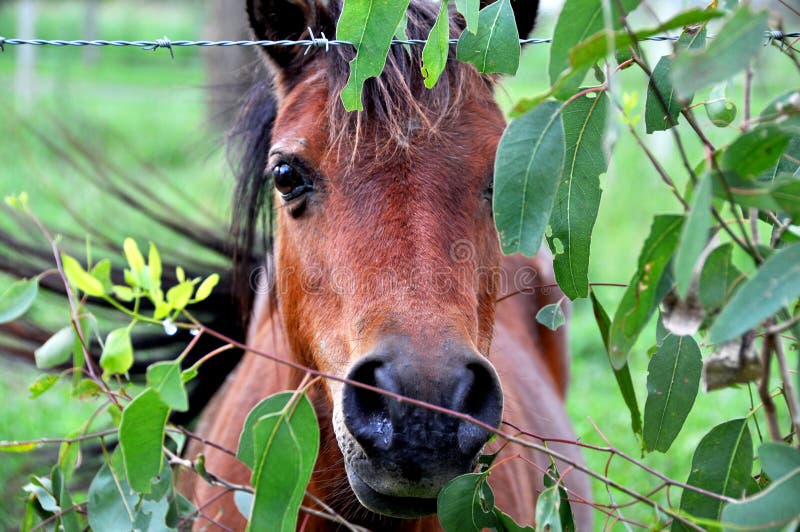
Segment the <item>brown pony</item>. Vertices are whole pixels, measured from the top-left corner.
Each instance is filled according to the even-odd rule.
[[[425,89],[420,72],[420,47],[393,46],[382,76],[365,84],[363,112],[346,114],[339,99],[353,53],[349,47],[311,50],[292,47],[264,49],[274,85],[258,82],[243,106],[239,129],[245,140],[233,235],[248,255],[255,248],[259,211],[277,212],[274,247],[252,310],[247,343],[253,348],[317,370],[455,410],[499,428],[503,419],[531,432],[555,438],[575,439],[562,404],[569,373],[564,330],[554,333],[536,324],[536,310],[561,298],[559,293],[541,290],[497,301],[501,295],[527,286],[552,284],[550,258],[502,257],[492,215],[492,183],[495,152],[506,122],[493,97],[494,80],[451,57],[436,88]],[[323,380],[311,391],[321,426],[321,450],[308,491],[307,507],[320,508],[314,497],[353,523],[377,530],[438,530],[436,496],[451,478],[471,471],[490,434],[468,422],[332,380]],[[248,410],[268,395],[299,386],[304,373],[249,352],[207,409],[197,431],[210,440],[234,450]],[[333,36],[340,7],[336,2],[288,0],[248,0],[247,9],[253,33],[257,39],[299,39],[307,35],[307,29]],[[521,522],[533,523],[535,505],[549,457],[510,445],[501,456],[520,456],[501,464],[490,477],[498,506]],[[197,480],[185,489],[208,517],[231,530],[246,526],[229,493],[220,497],[221,489]],[[205,453],[207,470],[234,483],[248,484],[250,471],[233,457],[212,446],[195,446],[189,453]],[[425,38],[436,17],[438,2],[418,1],[409,7],[407,31],[410,38]],[[513,2],[521,36],[532,30],[538,2]],[[564,476],[573,500],[589,500],[589,482],[573,470]],[[310,515],[300,517],[305,530],[337,529],[337,524]],[[579,531],[592,526],[588,505],[573,504]],[[574,446],[553,444],[577,463],[582,459]],[[457,37],[464,21],[454,14],[450,32]],[[199,519],[197,528],[216,527],[208,520]]]

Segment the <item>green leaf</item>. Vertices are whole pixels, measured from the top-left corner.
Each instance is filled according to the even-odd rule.
[[[733,172],[742,177],[754,177],[774,166],[786,149],[791,137],[775,126],[762,126],[741,134],[732,144],[725,149],[722,156],[721,165],[722,170]]]
[[[759,493],[740,502],[730,503],[725,506],[722,513],[722,519],[725,531],[757,530],[768,532],[776,532],[786,530],[785,526],[800,517],[800,506],[797,502],[800,498],[800,467],[793,469]]]
[[[123,410],[119,433],[119,437],[126,475],[131,487],[139,493],[150,493],[152,481],[161,473],[163,465],[163,454],[162,449],[169,408],[159,397],[158,393],[154,389],[147,388],[141,393]]]
[[[422,65],[421,70],[426,88],[432,88],[438,80],[446,65],[449,52],[449,21],[448,0],[442,0],[440,10],[435,23],[430,32],[422,53]]]
[[[541,308],[536,315],[536,321],[541,324],[554,331],[564,325],[565,321],[565,317],[560,300],[559,302],[547,305]]]
[[[167,301],[172,308],[176,310],[183,310],[189,302],[194,291],[194,284],[190,281],[185,281],[172,287],[167,291],[166,298]]]
[[[564,293],[572,300],[588,296],[588,272],[591,237],[599,206],[601,195],[599,176],[608,169],[608,159],[604,142],[608,110],[608,97],[605,92],[598,92],[591,98],[587,95],[573,101],[562,110],[566,148],[564,171],[557,191],[552,213],[549,222],[553,232],[547,239],[554,254],[553,265],[557,282]],[[556,241],[561,243],[564,252],[557,254]]]
[[[667,451],[682,427],[686,417],[692,408],[698,391],[701,373],[702,363],[699,347],[691,336],[682,336],[668,335],[648,364],[647,388],[648,392],[644,413],[643,439],[647,450]]]
[[[60,379],[60,375],[41,375],[29,386],[30,396],[31,399],[36,398],[43,394],[51,388]]]
[[[673,263],[673,267],[679,298],[686,299],[690,287],[696,265],[709,239],[709,229],[711,225],[712,217],[711,209],[712,205],[712,176],[707,173],[701,177],[693,195],[691,207],[683,227]]]
[[[648,85],[645,109],[645,124],[647,133],[666,130],[678,124],[678,117],[682,106],[675,93],[670,76],[672,68],[673,58],[665,54],[658,62],[652,72],[652,78]],[[659,98],[658,94],[662,95],[666,109]]]
[[[642,421],[641,414],[631,376],[629,366],[625,360],[620,368],[615,368],[608,350],[609,341],[608,343],[609,336],[610,320],[605,310],[597,298],[593,290],[590,290],[590,297],[592,304],[594,315],[599,328],[604,346],[609,357],[609,361],[619,388],[631,417],[631,427],[634,433],[641,436],[642,432]]]
[[[406,12],[410,0],[345,0],[336,30],[337,39],[353,42],[357,54],[350,62],[350,75],[348,81],[340,95],[346,111],[363,110],[361,99],[364,82],[369,78],[379,76],[383,70],[392,38],[399,23]]]
[[[699,281],[699,295],[701,303],[709,312],[718,309],[726,302],[739,282],[744,281],[744,276],[732,263],[733,244],[728,243],[715,248],[709,255],[704,264]]]
[[[554,30],[550,53],[548,70],[551,85],[558,86],[556,94],[560,99],[564,99],[572,95],[581,84],[590,66],[584,68],[565,76],[570,66],[569,59],[570,50],[588,37],[604,29],[604,17],[602,3],[595,0],[567,0],[560,14]],[[611,2],[613,29],[619,29],[622,24],[617,2]],[[638,6],[640,0],[622,0],[620,3],[624,14],[629,13]]]
[[[759,457],[762,468],[773,482],[779,480],[790,473],[794,470],[800,468],[800,450],[784,443],[772,442],[763,443],[759,448]]]
[[[139,498],[124,479],[118,477],[108,464],[104,464],[95,476],[90,485],[88,495],[88,517],[91,528],[96,531],[109,530],[132,530],[135,519],[135,508]]]
[[[504,254],[518,252],[532,257],[538,253],[550,215],[564,164],[565,149],[564,130],[560,112],[562,107],[556,102],[546,102],[512,121],[506,129],[499,144],[495,163],[493,208],[495,221]]]
[[[620,30],[610,35],[613,41],[609,42],[609,34],[605,30],[599,31],[573,48],[569,53],[569,59],[571,67],[576,71],[589,68],[598,61],[606,57],[610,50],[619,50],[624,49],[646,38],[677,28],[706,21],[723,16],[723,12],[715,10],[696,8],[678,14],[654,28],[636,31],[632,35],[625,30]]]
[[[515,74],[518,68],[521,50],[518,32],[510,0],[496,0],[495,2],[480,10],[476,32],[465,31],[461,35],[457,44],[456,53],[458,60],[472,64],[482,73],[496,73]]]
[[[559,518],[563,532],[575,532],[576,528],[573,514],[566,489],[561,484],[557,484],[558,479],[561,477],[555,463],[551,463],[546,472],[543,479],[543,483],[545,488],[557,487],[560,500],[559,503]]]
[[[643,328],[649,320],[663,295],[659,289],[662,277],[677,245],[683,220],[681,216],[667,215],[654,216],[650,233],[639,255],[637,271],[632,278],[615,313],[609,333],[609,353],[613,368],[619,368],[625,364],[627,355]]]
[[[742,285],[723,309],[710,330],[709,337],[711,343],[720,344],[743,334],[777,312],[800,296],[800,243],[795,243],[777,251],[772,255],[759,267],[754,276]]]
[[[796,224],[800,222],[800,175],[796,176],[781,175],[777,179],[770,191],[770,195],[778,206],[778,210],[791,217]]]
[[[59,519],[60,525],[57,529],[64,532],[81,532],[83,529],[79,522],[78,515],[74,508],[72,499],[67,488],[66,482],[58,465],[55,465],[51,472],[51,482],[54,494],[62,511],[62,513]]]
[[[676,57],[672,71],[672,79],[679,96],[686,97],[709,85],[724,81],[745,68],[763,46],[764,32],[767,28],[767,12],[763,11],[755,13],[751,12],[749,6],[743,4],[724,25],[706,49],[699,52],[685,51]]]
[[[694,453],[691,470],[687,484],[718,494],[735,498],[742,495],[751,479],[753,455],[753,445],[746,419],[735,419],[716,426],[704,436]],[[680,510],[695,517],[719,521],[722,511],[723,501],[689,490],[684,489],[680,501]],[[690,530],[682,523],[674,519],[672,526],[672,531]]]
[[[553,486],[545,489],[540,493],[536,503],[535,519],[537,527],[541,530],[553,532],[562,532],[560,513],[561,498],[557,487]]]
[[[34,450],[38,448],[40,444],[33,442],[21,442],[0,440],[0,452],[22,453],[26,453]]]
[[[188,397],[183,383],[181,377],[181,366],[180,361],[164,361],[152,364],[147,369],[147,385],[153,389],[158,395],[162,402],[172,409],[177,411],[184,412],[188,410]]]
[[[455,0],[456,9],[463,15],[466,23],[466,30],[472,33],[476,33],[478,24],[480,5],[480,0]]]
[[[0,296],[0,324],[12,321],[23,315],[32,305],[38,293],[38,287],[39,277],[30,279],[17,281],[11,284]]]
[[[131,271],[137,275],[142,271],[145,265],[144,259],[135,241],[131,238],[125,238],[123,245],[123,249]]]
[[[108,293],[112,291],[111,272],[111,263],[109,259],[103,259],[97,263],[96,263],[89,273],[92,277],[100,282],[104,293]]]
[[[204,300],[208,298],[211,294],[213,290],[217,285],[220,279],[218,274],[215,273],[208,276],[199,286],[197,290],[193,299],[193,302],[199,302]]]
[[[704,105],[708,117],[712,124],[718,127],[726,127],[732,123],[736,116],[737,112],[737,108],[734,102],[726,97],[725,93],[727,85],[727,81],[712,88],[709,98]]]
[[[37,499],[43,510],[51,513],[60,511],[60,507],[55,498],[52,491],[52,483],[50,479],[45,477],[32,477],[30,483],[23,487],[23,490],[31,494]]]
[[[64,271],[69,282],[78,289],[90,296],[99,297],[105,294],[102,282],[95,278],[83,268],[79,262],[75,259],[66,254],[62,253],[61,260]]]
[[[797,89],[792,89],[773,99],[763,110],[759,115],[759,123],[776,125],[786,132],[795,135],[800,135],[800,91]]]
[[[469,473],[454,478],[445,485],[440,492],[437,499],[437,514],[439,522],[446,532],[457,532],[480,531],[484,528],[497,526],[497,519],[493,511],[494,507],[494,496],[491,488],[486,481],[486,473]]]
[[[74,330],[71,324],[61,329],[52,336],[40,347],[34,351],[34,354],[37,367],[41,369],[48,369],[65,363],[71,358],[75,337]]]
[[[130,369],[134,361],[132,344],[130,336],[130,330],[126,327],[113,330],[109,333],[104,344],[100,360],[100,366],[104,371],[104,375],[119,374],[124,374]]]
[[[319,427],[313,407],[305,394],[297,396],[290,392],[279,395],[287,401],[284,410],[258,418],[252,428],[253,473],[251,480],[255,490],[248,530],[279,530],[290,532],[296,530],[298,513],[319,451]]]
[[[159,289],[161,283],[162,269],[162,262],[157,247],[151,241],[149,245],[148,262],[148,270],[150,277],[150,284],[151,290],[155,290]]]
[[[502,511],[498,508],[494,508],[494,512],[498,525],[497,532],[535,532],[535,529],[531,526],[524,526],[520,525],[510,516]]]

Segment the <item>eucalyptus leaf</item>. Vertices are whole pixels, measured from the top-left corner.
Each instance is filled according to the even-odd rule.
[[[721,495],[734,498],[742,496],[751,477],[753,454],[753,445],[746,419],[735,419],[716,426],[704,436],[694,453],[691,470],[687,484]],[[696,518],[704,518],[719,522],[722,513],[723,501],[684,488],[680,501],[680,510],[689,514]],[[672,526],[672,531],[690,530],[687,526],[674,519]]]
[[[384,67],[392,38],[408,7],[409,0],[347,0],[344,4],[337,25],[336,34],[338,39],[352,42],[356,50],[356,56],[349,62],[350,73],[346,86],[342,89],[341,98],[346,111],[364,110],[361,99],[364,82],[369,78],[379,76]]]
[[[437,515],[442,528],[447,532],[480,532],[484,527],[497,527],[497,519],[493,511],[494,507],[494,497],[491,489],[486,482],[486,473],[469,473],[457,477],[445,484],[438,496],[437,503]]]
[[[118,374],[124,374],[132,367],[134,359],[133,354],[133,348],[130,335],[130,330],[126,327],[113,330],[109,333],[104,344],[100,360],[100,365],[103,370],[105,375]]]
[[[139,493],[150,493],[153,480],[161,473],[163,465],[163,453],[162,449],[169,408],[159,397],[158,393],[151,388],[147,388],[124,408],[119,431],[119,440],[127,479],[131,487]]]
[[[497,0],[480,11],[478,19],[477,30],[473,33],[469,31],[463,32],[457,44],[456,53],[458,60],[472,64],[482,73],[496,73],[515,74],[519,65],[519,59],[521,50],[517,28],[510,0]]]
[[[777,481],[791,473],[794,470],[800,468],[800,450],[787,444],[780,442],[765,442],[759,448],[759,458],[762,468],[772,481]]]
[[[679,242],[673,263],[673,269],[676,281],[678,296],[684,301],[687,297],[698,261],[710,238],[709,231],[712,219],[712,174],[705,173],[700,179],[694,192],[690,209],[682,229]]]
[[[725,342],[743,334],[777,312],[800,296],[800,243],[795,243],[777,251],[764,262],[750,279],[743,284],[733,296],[717,318],[709,333],[710,341],[717,344]]]
[[[449,13],[447,0],[442,0],[439,13],[435,22],[429,33],[428,38],[422,52],[422,65],[421,69],[424,82],[427,88],[432,88],[437,82],[446,65],[449,53]]]
[[[626,361],[618,368],[614,367],[608,348],[610,320],[605,310],[596,296],[593,290],[590,290],[590,297],[592,304],[594,315],[600,331],[602,340],[608,356],[619,389],[630,414],[632,431],[641,436],[642,432],[642,419],[641,414],[632,380],[629,366]]]
[[[666,452],[680,431],[686,418],[694,403],[698,391],[702,366],[701,354],[698,346],[691,336],[679,336],[671,335],[666,337],[648,364],[647,390],[648,394],[644,412],[643,438],[645,447],[649,452],[655,450]]]
[[[778,480],[773,482],[764,490],[740,502],[728,503],[724,508],[722,514],[722,521],[724,525],[723,531],[758,530],[768,532],[775,532],[787,530],[787,525],[800,518],[800,471],[800,466],[788,472]]]
[[[455,0],[456,9],[463,15],[466,25],[466,30],[472,33],[477,31],[480,6],[480,0]]]
[[[0,324],[12,321],[23,315],[32,305],[38,293],[38,287],[39,277],[30,279],[17,281],[10,285],[0,296]]]
[[[188,397],[183,383],[181,377],[181,362],[177,361],[164,361],[151,364],[147,369],[147,385],[153,389],[158,395],[162,402],[172,409],[177,411],[184,412],[188,410]]]
[[[48,369],[66,363],[72,356],[75,337],[74,330],[71,324],[58,331],[52,336],[41,346],[34,351],[36,366],[41,369]]]
[[[678,55],[673,64],[672,75],[673,83],[680,97],[686,97],[709,85],[726,80],[745,68],[763,46],[764,32],[767,28],[767,11],[752,12],[747,4],[743,4],[733,14],[719,31],[716,37],[704,51],[686,50]]]
[[[53,386],[59,379],[61,375],[41,375],[29,386],[30,398],[34,398],[38,397],[53,387]]]
[[[70,284],[90,296],[98,297],[104,295],[105,291],[102,282],[94,277],[82,267],[78,261],[68,255],[62,253],[61,258],[62,266],[65,274]]]
[[[541,324],[554,331],[564,325],[566,319],[560,301],[559,302],[547,305],[541,308],[536,315],[536,321]]]
[[[664,294],[659,290],[664,273],[678,243],[683,220],[681,216],[667,215],[659,215],[654,218],[650,233],[639,255],[637,270],[634,274],[615,313],[609,333],[608,348],[612,365],[617,369],[625,364],[628,353],[644,327],[652,315]]]
[[[538,529],[554,532],[562,532],[560,513],[561,498],[557,486],[544,489],[540,494],[536,502],[536,515],[535,519]]]
[[[608,112],[608,97],[604,91],[578,98],[565,106],[562,112],[566,150],[563,174],[557,190],[555,201],[549,222],[552,231],[547,240],[554,255],[553,266],[557,282],[565,294],[572,300],[588,296],[588,270],[592,230],[597,216],[601,195],[599,176],[608,169],[608,157],[604,143]],[[557,253],[556,242],[561,244],[563,252]]]
[[[774,166],[787,148],[791,137],[776,126],[761,126],[741,134],[723,153],[721,163],[722,170],[733,172],[744,178],[754,177]]]
[[[645,107],[645,124],[647,133],[666,130],[678,124],[678,118],[682,106],[681,102],[677,99],[671,79],[671,73],[673,58],[668,55],[661,57],[652,72],[652,78],[648,85]],[[663,105],[666,104],[666,111]],[[661,94],[661,99],[657,96]]]
[[[498,231],[503,252],[507,254],[519,252],[531,257],[538,253],[550,215],[564,164],[565,148],[564,131],[561,114],[561,105],[556,102],[545,102],[527,113],[512,121],[506,129],[499,144],[495,164],[493,206],[495,223]]]
[[[91,528],[96,531],[109,530],[132,530],[136,517],[136,505],[139,498],[137,494],[123,478],[119,478],[108,464],[104,464],[97,473],[89,486],[88,498],[88,518]]]

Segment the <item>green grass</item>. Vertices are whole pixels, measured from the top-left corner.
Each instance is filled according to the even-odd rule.
[[[203,64],[197,49],[177,49],[174,62],[166,50],[101,49],[97,63],[84,63],[81,50],[72,48],[38,48],[34,107],[26,111],[12,105],[0,107],[0,162],[0,196],[27,189],[34,209],[55,229],[66,228],[70,217],[64,204],[123,235],[133,226],[139,234],[147,223],[118,204],[96,205],[102,195],[78,177],[78,172],[42,144],[36,134],[58,139],[58,122],[80,135],[80,140],[111,162],[162,192],[147,164],[192,198],[188,203],[210,208],[217,218],[225,220],[231,188],[218,135],[206,124]],[[654,213],[679,211],[679,206],[628,135],[622,134],[608,172],[601,179],[604,193],[592,243],[591,281],[625,283],[634,271],[637,256]],[[574,372],[567,406],[579,438],[588,443],[603,444],[603,439],[590,421],[616,446],[637,458],[641,456],[640,444],[631,432],[629,415],[616,386],[587,301],[575,302],[570,326]],[[2,359],[0,365],[0,439],[13,440],[63,436],[78,427],[95,406],[70,400],[67,385],[61,384],[41,398],[29,401],[27,387],[37,374],[32,368]],[[174,39],[198,37],[203,23],[201,10],[189,2],[137,4],[134,10],[128,2],[103,2],[100,38],[154,39],[166,34]],[[655,452],[643,458],[645,463],[682,482],[688,477],[691,455],[700,438],[716,424],[744,414],[751,408],[746,388],[700,395],[668,457]],[[0,528],[8,528],[18,521],[22,485],[30,473],[43,474],[55,458],[53,448],[30,455],[3,455],[0,461],[0,482],[4,486],[0,503]],[[527,47],[519,76],[505,82],[497,97],[506,109],[519,97],[539,94],[547,88],[546,70],[548,45]],[[82,15],[80,2],[58,2],[43,7],[36,35],[47,38],[79,38]],[[758,111],[771,97],[788,87],[787,62],[774,50],[766,49],[758,63],[753,108]],[[654,327],[648,328],[631,354],[630,363],[641,408],[646,396],[647,349],[654,343]],[[646,138],[680,187],[687,181],[668,132]],[[655,481],[616,458],[609,475],[633,489],[646,493]],[[12,92],[16,49],[9,47],[0,57],[0,85],[6,102],[22,101]],[[639,92],[639,114],[644,108],[643,78],[631,69],[620,74],[621,89]],[[13,4],[1,4],[0,35],[15,35]],[[599,288],[598,294],[611,314],[622,293],[620,288]],[[652,511],[639,505],[625,512],[625,516],[649,523],[655,518]],[[703,127],[715,142],[724,142],[732,133],[714,128],[703,118]],[[702,148],[696,140],[685,134],[685,141],[693,162],[702,159]],[[603,471],[607,457],[599,453],[585,453],[592,470]],[[553,21],[542,21],[537,36],[549,36]],[[153,234],[152,238],[164,248],[174,237]],[[608,500],[603,485],[594,485],[598,501]],[[656,45],[645,44],[653,64],[658,57]],[[671,492],[671,501],[677,505],[679,491]],[[734,87],[734,95],[741,95],[741,80]]]

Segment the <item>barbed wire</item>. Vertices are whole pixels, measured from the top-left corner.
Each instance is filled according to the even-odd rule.
[[[327,39],[323,33],[320,37],[316,37],[312,34],[310,39],[296,40],[180,40],[174,41],[165,36],[154,41],[140,40],[131,41],[127,40],[76,40],[7,38],[0,35],[0,51],[5,51],[4,45],[17,46],[34,46],[79,47],[91,46],[102,47],[132,47],[152,51],[160,49],[167,49],[174,58],[173,47],[243,47],[304,46],[308,48],[324,48],[328,51],[331,46],[354,46],[352,42],[334,39]],[[787,38],[800,38],[800,32],[785,33],[779,30],[771,30],[764,32],[767,43],[777,40],[781,41]],[[393,39],[390,45],[424,45],[427,41],[423,39]],[[553,38],[527,38],[518,40],[522,45],[550,44]],[[663,35],[644,38],[643,41],[675,41],[679,37]],[[458,44],[458,39],[450,39],[449,44]]]

